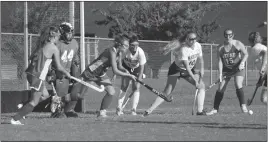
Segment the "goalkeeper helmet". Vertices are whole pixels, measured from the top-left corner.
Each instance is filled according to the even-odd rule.
[[[63,41],[68,42],[72,40],[73,38],[73,31],[74,31],[73,27],[70,23],[66,22],[62,22],[64,23],[61,23],[59,27],[61,35],[61,40],[65,40]]]

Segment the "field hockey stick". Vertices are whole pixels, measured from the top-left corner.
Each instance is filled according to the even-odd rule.
[[[58,97],[55,87],[53,82],[51,82],[52,89],[54,96]],[[47,106],[51,103],[49,103],[44,107],[47,108]]]
[[[163,93],[156,90],[150,86],[141,81],[137,79],[136,78],[136,82],[138,82],[144,86],[149,90],[151,91],[156,95],[160,97],[166,101],[169,102],[173,101],[172,100],[172,99],[171,95],[166,96],[166,95],[163,94]]]
[[[197,95],[199,90],[197,89],[196,89],[194,97],[194,100],[192,110],[192,115],[196,114],[195,113],[195,107]]]
[[[214,86],[221,82],[219,78],[218,80],[213,83],[207,87],[205,91],[207,91],[213,87]],[[222,78],[223,80],[226,79],[226,78],[231,76],[235,74],[238,70],[234,71],[236,72],[232,72],[226,75]]]
[[[86,86],[95,90],[99,92],[103,92],[105,89],[105,88],[102,84],[99,89],[98,87],[97,87],[93,85],[82,80],[72,76],[70,76],[70,78]]]
[[[134,93],[131,93],[128,97],[126,101],[124,102],[122,106],[122,110],[123,110],[129,101],[132,97]],[[128,85],[127,91],[126,89],[126,93],[130,87]],[[131,83],[131,82],[130,81],[130,83]]]
[[[262,76],[260,76],[257,83],[253,94],[251,98],[252,99],[248,99],[247,104],[249,107],[251,105],[253,101],[257,91],[260,86],[259,84],[261,84],[263,85],[264,81],[261,83],[262,79]]]

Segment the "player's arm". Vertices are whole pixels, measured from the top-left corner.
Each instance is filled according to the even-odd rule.
[[[243,54],[243,58],[242,59],[241,64],[244,64],[248,58],[248,52],[243,43],[239,41],[236,42],[236,43],[238,47],[239,47],[242,54]]]
[[[197,84],[197,79],[196,81],[193,73],[190,68],[188,59],[188,55],[185,51],[184,49],[186,48],[181,48],[180,53],[181,51],[181,58],[182,62],[186,69],[188,73],[195,81]]]
[[[203,57],[202,48],[200,44],[200,54],[198,58],[200,61],[200,72],[201,78],[203,78],[204,72],[204,61]]]
[[[146,57],[143,50],[142,51],[140,55],[139,65],[140,67],[138,79],[141,80],[142,80],[143,76],[145,63],[147,62],[146,59]]]
[[[79,67],[79,58],[78,54],[79,48],[78,44],[76,44],[76,49],[74,57],[72,60],[72,63],[78,67]]]
[[[63,73],[68,77],[70,77],[70,73],[66,71],[62,65],[61,66],[60,59],[60,54],[58,49],[55,45],[54,47],[56,48],[53,48],[53,55],[55,62],[57,70],[61,71]]]
[[[117,66],[119,70],[127,73],[128,72],[127,69],[125,69],[122,65],[122,53],[120,51],[118,59],[118,66]]]
[[[263,75],[266,69],[267,63],[267,48],[265,49],[263,49],[260,53],[259,55],[262,56],[262,65],[260,71],[261,73],[262,71]]]
[[[112,52],[112,49],[109,49],[110,55],[111,59],[110,57],[111,61],[109,62],[111,62],[113,73],[114,71],[114,74],[122,76],[131,77],[132,77],[130,74],[126,73],[123,72],[118,69],[116,59],[116,54],[113,50]],[[121,54],[118,55],[121,56]]]
[[[222,74],[223,65],[222,60],[220,54],[221,48],[224,48],[222,47],[224,46],[220,45],[216,48],[218,48],[217,52],[218,66],[219,75],[221,78]]]

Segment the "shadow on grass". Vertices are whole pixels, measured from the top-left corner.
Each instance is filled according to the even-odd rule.
[[[194,127],[201,127],[212,128],[229,129],[267,129],[267,127],[266,125],[256,124],[242,124],[238,125],[236,124],[220,123],[209,123],[193,122],[172,122],[156,121],[126,121],[122,120],[124,121],[120,121],[118,122],[125,123],[139,123],[156,124],[179,124]]]

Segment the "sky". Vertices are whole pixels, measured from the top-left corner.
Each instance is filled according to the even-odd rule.
[[[255,28],[260,22],[267,21],[267,2],[265,1],[260,2],[246,1],[239,1],[235,2],[233,1],[229,1],[230,5],[231,6],[221,9],[219,14],[222,18],[220,21],[221,28],[220,28],[213,33],[211,39],[216,43],[222,42],[223,38],[223,33],[224,29],[229,28],[233,29],[236,39],[241,40],[244,44],[248,44],[247,41],[248,34],[252,31],[259,31],[263,37],[267,34],[267,28]],[[108,34],[108,27],[95,25],[94,21],[102,19],[102,15],[95,15],[91,13],[91,7],[100,8],[104,8],[104,9],[108,7],[109,2],[98,2],[94,1],[94,2],[88,1],[84,2],[85,16],[85,32],[90,33],[95,33],[96,36],[106,38]],[[2,25],[3,25],[9,22],[8,13],[11,13],[12,7],[12,3],[1,7],[1,12],[2,16],[1,17]],[[219,13],[212,12],[214,13],[209,13],[204,17],[203,22],[209,21],[214,15]]]

